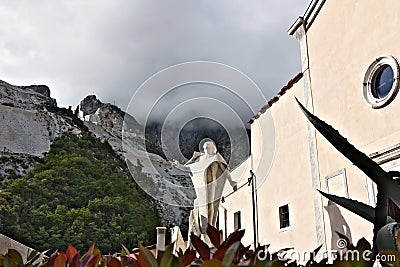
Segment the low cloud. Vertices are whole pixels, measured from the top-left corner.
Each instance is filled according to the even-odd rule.
[[[259,0],[250,2],[225,0],[217,1],[208,0],[202,1],[173,0],[169,1],[144,0],[140,1],[115,0],[111,1],[101,0],[92,1],[70,0],[53,1],[49,0],[32,1],[28,0],[17,1],[5,0],[0,5],[0,56],[2,60],[0,67],[0,79],[17,85],[38,84],[46,84],[50,86],[53,95],[61,106],[76,105],[86,95],[95,93],[104,102],[115,103],[125,109],[137,88],[148,78],[155,73],[165,68],[178,63],[200,60],[218,62],[229,65],[243,72],[258,84],[267,99],[275,94],[282,85],[300,70],[300,59],[298,43],[285,32],[299,15],[303,13],[307,5],[304,1],[282,0],[267,1]],[[239,113],[243,118],[250,112],[239,105]],[[166,101],[160,110],[168,110],[174,101]],[[182,96],[174,99],[182,100]]]

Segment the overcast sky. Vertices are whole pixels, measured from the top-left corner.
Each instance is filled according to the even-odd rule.
[[[306,0],[256,0],[252,1],[224,0],[91,0],[1,0],[0,8],[0,79],[15,85],[47,84],[60,106],[77,105],[86,95],[95,93],[103,102],[115,103],[124,109],[137,88],[153,74],[172,65],[189,61],[211,61],[226,64],[240,70],[257,83],[267,98],[271,97],[290,79],[300,71],[300,57],[299,46],[296,40],[287,34],[288,29],[299,15],[303,15],[310,1]]]

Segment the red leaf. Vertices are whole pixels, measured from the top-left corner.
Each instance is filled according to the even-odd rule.
[[[129,256],[123,256],[125,257],[121,257],[121,262],[124,267],[137,267],[137,261],[133,258]]]
[[[52,267],[54,266],[54,263],[57,256],[57,252],[54,252],[49,258],[47,262],[47,266]]]
[[[96,265],[98,262],[100,258],[100,255],[98,255],[94,256],[86,265],[83,266],[90,267],[96,266]]]
[[[93,254],[95,247],[96,242],[93,242],[88,251],[87,250],[87,254]]]
[[[122,267],[122,265],[120,261],[121,260],[116,259],[118,258],[113,257],[107,264],[107,266],[112,267]]]
[[[217,248],[220,246],[221,242],[221,237],[220,233],[216,228],[209,224],[208,224],[206,232],[211,241],[213,245]]]
[[[185,254],[179,257],[179,260],[183,266],[187,266],[191,264],[194,260],[196,257],[196,251],[194,250],[190,250],[188,249],[185,253]]]
[[[65,254],[62,252],[60,252],[57,256],[54,261],[54,267],[65,267],[67,262],[67,258]]]
[[[106,267],[104,266],[108,266],[108,262],[112,259],[113,256],[109,255],[104,255],[106,256],[103,256],[100,262],[99,266]]]
[[[101,253],[99,249],[94,248],[94,244],[96,243],[93,243],[86,254],[81,258],[81,265],[84,266],[88,266],[86,267],[92,266],[97,264],[101,256]]]
[[[211,260],[208,260],[204,262],[201,266],[204,267],[223,267],[222,262],[219,261],[215,259]]]
[[[237,242],[237,241],[241,241],[245,233],[245,230],[238,230],[240,231],[236,231],[230,234],[223,244],[223,246],[228,247]]]
[[[223,247],[219,248],[215,253],[214,252],[213,259],[216,259],[222,261],[224,257],[226,250],[227,252],[228,247]]]
[[[191,242],[196,249],[200,256],[204,261],[210,259],[210,249],[207,244],[204,243],[200,238],[193,234],[192,233],[190,238]]]
[[[158,265],[158,264],[153,254],[146,248],[140,244],[139,245],[139,253],[138,262],[141,266],[146,267],[157,267]]]
[[[66,255],[69,263],[71,263],[72,259],[78,254],[78,251],[70,244],[68,244],[68,247],[66,251]]]
[[[69,263],[69,267],[80,267],[80,259],[79,252],[78,255],[77,253]]]

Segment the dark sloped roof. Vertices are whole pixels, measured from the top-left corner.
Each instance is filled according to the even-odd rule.
[[[299,73],[294,77],[284,86],[281,89],[276,96],[275,96],[268,101],[267,104],[262,107],[261,108],[258,113],[253,116],[248,122],[250,125],[264,113],[275,103],[278,102],[279,98],[283,96],[289,89],[293,87],[293,85],[299,81],[303,76],[303,73]]]

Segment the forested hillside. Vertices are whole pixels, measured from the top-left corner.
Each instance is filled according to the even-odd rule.
[[[86,131],[79,135],[67,134],[55,140],[43,161],[25,176],[11,182],[0,194],[0,228],[4,234],[38,250],[64,250],[69,242],[82,251],[88,249],[92,242],[97,242],[97,246],[105,253],[112,253],[121,249],[121,243],[130,248],[135,247],[139,241],[147,244],[155,242],[155,228],[158,224],[159,219],[151,199],[139,188],[130,175],[124,162],[115,153],[107,142],[101,142]]]

